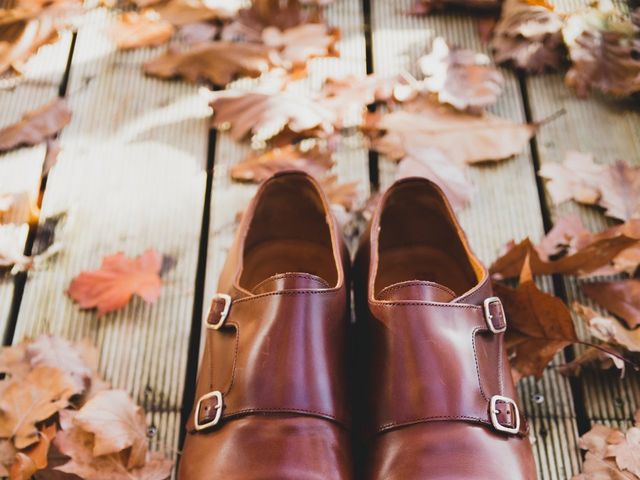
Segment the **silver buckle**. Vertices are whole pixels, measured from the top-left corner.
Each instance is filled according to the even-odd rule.
[[[506,331],[507,322],[506,321],[506,317],[503,305],[501,301],[498,297],[493,296],[485,299],[483,303],[485,320],[489,330],[495,334],[502,333]],[[500,308],[503,320],[504,326],[500,328],[496,328],[492,321],[493,317],[491,313],[490,306],[493,303],[497,303]]]
[[[490,405],[490,416],[492,425],[496,430],[512,434],[517,434],[520,429],[520,416],[518,407],[515,401],[507,397],[497,395],[491,396]],[[512,405],[515,417],[515,427],[510,427],[503,425],[499,422],[497,404],[500,401]]]
[[[220,299],[224,300],[224,306],[219,319],[215,324],[210,324],[207,320],[207,328],[211,329],[216,330],[220,329],[224,324],[228,316],[231,307],[232,299],[230,295],[221,293],[217,293],[212,300]]]
[[[200,431],[216,425],[218,424],[220,420],[222,415],[223,403],[223,399],[222,392],[216,390],[204,395],[199,399],[195,409],[194,420],[195,427],[196,431]],[[202,406],[202,402],[211,398],[216,398],[216,413],[214,417],[211,421],[204,423],[200,423],[199,419],[200,415],[200,411]]]

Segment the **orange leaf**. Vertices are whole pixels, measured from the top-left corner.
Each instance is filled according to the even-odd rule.
[[[93,271],[83,271],[73,280],[67,293],[78,303],[82,309],[97,308],[99,317],[109,312],[123,308],[130,300],[133,294],[137,294],[149,303],[154,303],[159,297],[161,290],[161,281],[160,274],[162,266],[162,255],[153,249],[149,249],[140,256],[132,259],[120,253],[103,258],[101,268]]]
[[[109,35],[120,49],[131,49],[149,46],[158,46],[168,42],[176,29],[168,22],[162,19],[156,12],[150,11],[143,12],[145,13],[125,12],[119,17],[118,22],[109,29]]]

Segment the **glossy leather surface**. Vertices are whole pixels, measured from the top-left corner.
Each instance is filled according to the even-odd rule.
[[[219,291],[233,298],[228,315],[220,329],[209,328],[196,390],[196,400],[218,390],[224,400],[219,423],[201,430],[198,425],[212,422],[218,412],[216,399],[206,399],[194,408],[187,424],[187,435],[180,464],[180,480],[238,479],[245,480],[340,480],[353,478],[350,430],[351,418],[346,390],[346,339],[349,320],[349,258],[327,203],[316,182],[304,174],[289,172],[276,175],[262,185],[243,217],[219,282]],[[212,326],[222,320],[224,301],[214,299],[208,322]]]
[[[487,272],[470,250],[466,239],[441,191],[425,179],[405,179],[398,182],[385,193],[374,215],[369,231],[362,239],[356,262],[355,277],[358,365],[361,395],[357,404],[363,406],[357,421],[361,447],[359,476],[368,480],[479,479],[506,480],[534,480],[536,474],[526,423],[513,404],[498,398],[517,399],[507,360],[502,333],[494,333],[490,327],[499,332],[507,322],[497,302],[490,303],[485,311],[484,301],[493,296]],[[497,395],[494,413],[499,427],[520,428],[511,433],[498,430],[491,417],[490,400]]]

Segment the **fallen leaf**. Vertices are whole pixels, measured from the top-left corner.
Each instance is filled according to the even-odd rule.
[[[590,90],[596,89],[606,94],[618,96],[627,96],[640,90],[640,61],[638,57],[638,29],[627,16],[609,4],[603,4],[603,8],[591,7],[573,14],[566,20],[563,30],[564,41],[567,45],[572,65],[565,77],[565,83],[581,97],[587,96]]]
[[[330,28],[324,23],[307,23],[281,31],[276,27],[267,27],[262,32],[262,41],[269,47],[276,49],[283,60],[291,68],[299,68],[304,66],[309,59],[318,57],[331,56],[337,56],[335,45],[339,38],[339,30]]]
[[[405,108],[382,115],[375,126],[376,130],[385,132],[382,137],[374,139],[372,147],[393,159],[398,159],[406,156],[406,146],[433,147],[445,152],[451,159],[459,162],[474,163],[501,160],[520,153],[525,149],[536,130],[536,126],[514,122],[486,113],[475,115],[457,111],[448,106],[438,104],[425,99],[407,103]]]
[[[575,303],[572,308],[587,325],[591,334],[596,338],[608,344],[621,347],[630,352],[640,352],[640,330],[630,330],[624,327],[622,323],[614,318],[601,315],[594,310],[581,304]]]
[[[540,73],[546,70],[558,70],[564,62],[565,52],[562,35],[563,18],[555,12],[552,6],[544,1],[518,0],[507,0],[503,3],[501,16],[495,28],[491,45],[496,63],[508,63],[519,69],[534,73]]]
[[[270,177],[273,173],[284,170],[299,170],[304,171],[315,177],[320,178],[326,174],[334,164],[330,151],[316,146],[304,151],[297,145],[290,145],[285,147],[271,149],[261,153],[252,152],[242,161],[231,167],[231,178],[240,181],[260,182]]]
[[[586,235],[591,235],[584,225],[579,215],[575,214],[559,218],[554,224],[553,228],[548,232],[535,248],[542,259],[546,261],[554,260],[575,253],[578,249],[576,244],[578,239]]]
[[[99,393],[85,404],[78,412],[74,419],[75,423],[84,430],[94,434],[93,455],[98,456],[113,454],[129,449],[127,468],[136,468],[144,466],[148,447],[146,434],[147,430],[144,412],[141,407],[137,406],[126,391],[121,390],[106,390]]]
[[[554,203],[559,204],[571,199],[583,204],[592,205],[597,204],[601,196],[600,185],[607,166],[595,164],[592,154],[573,151],[568,151],[562,163],[544,163],[540,169],[539,175],[547,180],[546,187]]]
[[[514,289],[500,284],[494,284],[496,294],[502,300],[508,321],[508,327],[505,338],[505,343],[510,355],[512,370],[516,373],[518,378],[531,375],[541,378],[545,368],[558,351],[574,342],[578,341],[569,309],[560,299],[539,290],[534,281],[528,259],[526,259],[523,266],[518,287]]]
[[[190,23],[183,26],[178,30],[177,36],[182,44],[188,45],[192,45],[203,42],[212,41],[217,34],[219,30],[218,26],[205,22],[197,22],[193,23]]]
[[[64,373],[57,369],[46,367],[36,367],[23,378],[10,380],[0,394],[0,438],[12,438],[16,448],[23,449],[37,442],[39,438],[39,434],[36,424],[47,419],[68,405],[69,398],[76,393],[74,385],[70,383]]]
[[[500,7],[500,0],[415,0],[408,13],[411,15],[423,16],[428,15],[434,11],[440,11],[452,8],[452,9],[459,8],[469,9],[481,11],[494,10],[498,10]]]
[[[10,440],[6,439],[0,439],[0,476],[5,477],[9,477],[9,470],[15,460],[18,451]]]
[[[628,471],[640,478],[640,428],[636,427],[629,428],[620,442],[614,443],[607,447],[606,457],[614,457],[619,470]]]
[[[103,258],[100,269],[92,271],[84,271],[74,278],[67,293],[79,303],[81,309],[98,308],[98,317],[107,313],[124,307],[130,300],[133,294],[137,294],[148,303],[154,303],[159,297],[161,290],[161,279],[159,273],[162,266],[162,255],[152,249],[148,249],[140,256],[132,259],[120,253],[109,256]]]
[[[55,423],[44,427],[39,433],[39,442],[22,451],[19,451],[16,455],[15,462],[11,465],[10,470],[9,480],[30,480],[36,472],[47,467],[48,463],[48,454],[51,442],[56,434],[57,428]]]
[[[96,457],[93,453],[94,445],[94,435],[85,431],[81,427],[72,425],[58,433],[54,441],[55,444],[63,454],[70,458],[68,462],[61,466],[56,467],[56,470],[92,480],[165,480],[170,476],[172,468],[172,462],[156,451],[147,453],[144,466],[140,468],[128,469],[119,454],[109,454]],[[70,424],[75,412],[63,411],[61,417],[65,424]]]
[[[228,20],[232,18],[237,14],[238,6],[238,2],[227,0],[169,0],[153,3],[154,10],[159,14],[161,18],[175,26],[179,27],[194,23],[218,19],[221,20]]]
[[[162,19],[155,11],[149,10],[143,13],[131,12],[126,12],[120,15],[116,23],[110,27],[108,32],[110,37],[119,48],[123,50],[162,45],[170,40],[174,33],[175,29],[172,24]]]
[[[625,321],[629,328],[634,328],[640,325],[640,280],[634,279],[587,283],[581,285],[581,289],[586,295],[597,303]]]
[[[440,186],[445,193],[449,201],[455,209],[464,208],[469,202],[474,189],[473,184],[468,180],[464,171],[459,164],[450,160],[440,149],[429,147],[407,147],[407,155],[398,163],[397,178],[413,177],[415,176],[427,178]]]
[[[631,166],[623,161],[618,161],[609,166],[608,171],[608,176],[604,178],[606,182],[601,191],[601,198],[599,203],[606,211],[606,215],[615,218],[623,220],[628,220],[632,218],[640,218],[640,166]]]
[[[214,98],[210,104],[213,109],[212,125],[217,128],[229,125],[231,138],[239,140],[252,133],[261,140],[267,140],[284,131],[285,127],[298,134],[329,134],[333,132],[333,125],[335,118],[333,112],[308,96],[287,91],[278,91],[274,92],[255,90],[250,91],[232,90],[214,92]]]
[[[582,352],[572,361],[558,367],[558,370],[561,374],[569,376],[576,376],[580,375],[584,367],[594,365],[601,370],[609,370],[615,367],[620,373],[620,378],[624,378],[625,368],[625,362],[620,358],[609,353],[603,351],[594,347],[589,347]]]
[[[450,47],[442,37],[437,37],[433,42],[431,53],[420,58],[418,62],[422,71],[426,75],[425,84],[427,90],[436,93],[440,102],[449,104],[459,110],[479,113],[486,107],[495,103],[502,90],[504,79],[502,75],[491,63],[486,55],[457,47]]]
[[[26,113],[18,123],[11,125],[0,130],[0,151],[6,151],[24,145],[34,145],[43,142],[46,138],[56,134],[66,125],[71,121],[71,113],[65,101],[61,97],[56,99],[42,106],[37,109]]]
[[[269,70],[272,66],[270,49],[262,45],[222,42],[203,42],[186,51],[180,51],[176,49],[170,49],[165,53],[145,63],[143,69],[146,74],[162,78],[182,77],[191,82],[195,83],[205,80],[222,87],[241,75],[254,78]]]
[[[339,206],[348,212],[352,210],[359,195],[358,192],[358,182],[339,183],[337,175],[328,175],[320,180],[320,183],[329,201],[332,206]]]
[[[35,18],[22,18],[14,18],[12,22],[6,20],[0,24],[0,75],[5,73],[11,68],[19,72],[24,62],[35,53],[43,45],[54,42],[58,37],[55,19],[49,17]]]
[[[614,461],[599,457],[591,453],[587,452],[583,462],[582,473],[573,477],[572,480],[637,480],[637,477],[629,473],[621,472],[617,467]]]

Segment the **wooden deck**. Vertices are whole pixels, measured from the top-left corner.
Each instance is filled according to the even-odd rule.
[[[89,337],[101,347],[100,369],[115,386],[127,389],[147,409],[149,422],[157,428],[153,446],[178,453],[184,414],[191,406],[200,342],[200,326],[234,232],[236,215],[254,193],[256,187],[230,181],[229,168],[244,157],[248,147],[234,142],[226,133],[209,130],[207,92],[188,83],[156,80],[142,75],[141,64],[166,47],[119,53],[103,34],[113,19],[113,13],[101,8],[85,16],[75,35],[67,34],[56,44],[42,48],[29,63],[22,78],[0,78],[0,127],[15,122],[22,114],[54,98],[60,92],[68,97],[74,118],[60,135],[62,154],[43,186],[39,181],[46,147],[25,148],[0,156],[0,191],[42,191],[41,221],[24,239],[27,252],[44,242],[43,225],[51,215],[67,213],[56,227],[56,238],[65,248],[42,269],[12,277],[0,277],[0,328],[5,345],[42,332],[54,332],[73,339]],[[539,239],[558,217],[572,211],[579,214],[590,228],[601,228],[608,221],[594,210],[571,204],[553,207],[535,173],[543,163],[561,161],[569,148],[594,152],[601,163],[621,158],[640,163],[640,117],[630,104],[594,96],[580,101],[563,84],[561,75],[519,76],[505,69],[506,90],[492,111],[515,120],[538,120],[564,108],[567,114],[542,128],[528,151],[510,160],[493,165],[468,167],[477,189],[471,206],[460,214],[476,253],[488,264],[507,240],[525,238]],[[518,388],[530,421],[540,479],[567,480],[580,470],[581,458],[576,439],[595,422],[628,426],[640,404],[640,382],[632,372],[623,380],[605,373],[586,373],[572,381],[560,375],[554,367],[575,353],[571,349],[558,355],[541,380],[525,379]],[[439,14],[419,19],[405,14],[413,0],[337,0],[328,10],[329,23],[341,29],[340,58],[314,59],[306,88],[317,89],[328,75],[411,72],[431,37],[441,36],[461,46],[483,51],[473,18],[459,14]],[[151,307],[136,299],[126,309],[98,320],[93,312],[80,311],[64,293],[73,277],[81,270],[96,268],[102,256],[119,251],[135,256],[151,246],[178,259],[166,279],[161,299]],[[357,132],[343,138],[338,150],[336,172],[342,181],[360,180],[363,201],[372,189],[389,185],[395,177],[395,165],[368,152]],[[576,299],[590,305],[572,280],[543,278],[540,285],[570,302]]]

